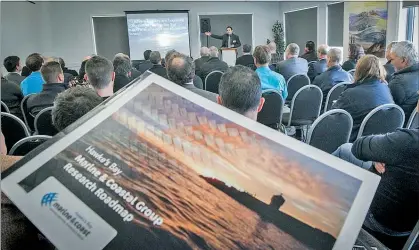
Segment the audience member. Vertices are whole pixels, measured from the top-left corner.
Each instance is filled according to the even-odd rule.
[[[394,99],[394,102],[404,110],[406,117],[406,123],[414,109],[415,105],[418,100],[419,96],[417,92],[419,89],[419,63],[418,54],[413,44],[408,41],[400,41],[392,47],[390,56],[391,58],[391,63],[395,66],[396,70],[389,84],[390,89]]]
[[[202,56],[194,61],[195,67],[195,69],[196,73],[200,71],[201,70],[201,66],[205,63],[210,59],[210,52],[208,47],[201,47],[200,52],[200,56]]]
[[[217,95],[213,93],[200,89],[196,88],[193,83],[193,80],[195,75],[195,71],[194,64],[192,58],[182,54],[178,53],[173,53],[169,58],[167,68],[168,79],[177,84],[187,89],[208,99],[215,102],[217,101]]]
[[[343,70],[339,63],[342,58],[342,51],[337,48],[333,48],[328,51],[327,56],[327,70],[323,73],[316,77],[312,83],[314,85],[320,87],[323,93],[323,100],[325,101],[328,93],[331,88],[338,83],[343,82],[352,82],[352,76],[347,72]]]
[[[20,86],[21,82],[25,79],[25,77],[20,75],[21,69],[21,62],[19,57],[17,56],[9,56],[4,59],[3,65],[8,72],[8,73],[4,78],[10,82],[14,83]]]
[[[234,67],[229,68],[221,78],[219,86],[219,95],[217,99],[219,104],[223,106],[247,117],[254,120],[257,120],[257,115],[264,105],[265,100],[262,96],[262,89],[260,80],[257,74],[252,70],[244,66],[239,65]]]
[[[130,73],[131,71],[130,80],[133,80],[142,75],[142,73],[137,70],[133,65],[133,63],[128,55],[127,55],[123,53],[117,53],[114,57],[114,59],[118,57],[122,57],[128,59],[130,62],[131,68]]]
[[[286,60],[282,61],[277,64],[277,72],[281,74],[285,78],[286,82],[292,76],[298,74],[302,74],[306,75],[308,71],[308,64],[307,60],[302,58],[298,58],[299,52],[300,50],[298,45],[294,43],[292,43],[287,46],[285,53],[286,57]]]
[[[64,74],[67,73],[72,75],[73,76],[78,76],[78,74],[76,70],[68,69],[70,68],[65,67],[66,65],[64,60],[62,59],[64,58],[59,57],[61,58],[58,58],[60,64]]]
[[[243,52],[243,55],[237,59],[235,64],[237,65],[241,65],[249,67],[249,66],[253,69],[255,69],[254,60],[252,55],[251,54],[252,46],[247,44],[244,44],[242,48]]]
[[[1,78],[1,101],[3,101],[9,109],[10,113],[22,119],[23,119],[23,117],[21,113],[20,105],[23,98],[23,96],[19,87],[16,83],[12,82],[9,81],[3,78]]]
[[[28,67],[31,72],[31,74],[21,82],[21,85],[20,85],[23,95],[26,96],[30,94],[39,93],[42,91],[42,86],[44,82],[41,75],[40,71],[41,67],[44,62],[44,61],[41,55],[37,53],[32,53],[34,54],[29,55],[26,60],[26,66]]]
[[[260,79],[261,85],[262,90],[271,89],[277,90],[280,93],[284,100],[286,99],[288,94],[285,80],[283,76],[271,70],[268,65],[271,60],[271,55],[269,47],[266,45],[261,46],[257,46],[254,51],[253,55],[255,64],[257,68],[256,72]]]
[[[131,62],[128,58],[120,56],[115,56],[113,62],[113,66],[115,74],[115,76],[113,90],[115,92],[119,91],[119,90],[127,85],[131,80],[131,68],[132,70]]]
[[[364,50],[362,46],[358,44],[350,44],[349,47],[349,56],[347,61],[343,63],[342,67],[345,71],[349,71],[355,69],[357,63],[360,58],[365,55]]]
[[[317,61],[318,59],[315,49],[315,43],[312,41],[307,41],[306,44],[304,52],[305,52],[304,54],[299,57],[306,59],[309,62],[313,61]]]
[[[38,94],[32,95],[28,97],[27,104],[27,111],[35,117],[42,109],[53,106],[54,99],[58,94],[66,89],[64,82],[64,75],[61,66],[58,62],[51,61],[44,64],[41,68],[41,75],[45,82],[42,87],[42,91]]]
[[[76,86],[65,91],[57,95],[53,105],[52,114],[52,121],[57,130],[61,131],[76,121],[91,110],[98,106],[102,102],[102,98],[92,89],[88,87],[82,86]]]
[[[165,68],[161,65],[162,59],[160,53],[157,51],[153,51],[150,55],[150,62],[154,65],[148,70],[156,74],[165,78],[167,78],[167,72]]]
[[[309,66],[308,73],[307,73],[312,83],[314,79],[314,78],[327,70],[328,66],[327,65],[327,54],[329,50],[329,48],[327,45],[323,44],[324,45],[320,45],[317,50],[317,55],[319,60],[314,63],[311,63]]]
[[[112,62],[105,58],[100,56],[95,56],[91,58],[86,62],[85,69],[88,81],[96,91],[98,95],[102,97],[104,101],[109,97],[113,95],[113,88],[114,84],[115,74]]]
[[[353,129],[350,138],[350,142],[352,142],[356,139],[361,123],[370,111],[379,106],[385,104],[394,103],[389,89],[385,81],[385,72],[378,58],[373,55],[367,55],[362,57],[357,64],[354,77],[354,83],[347,86],[347,88],[333,105],[332,109],[343,109],[350,113],[353,119]],[[336,49],[331,49],[329,53],[333,51]]]
[[[147,50],[143,52],[144,57],[144,61],[140,64],[138,66],[138,71],[142,74],[151,68],[153,65],[150,61],[150,55],[152,51],[151,50]]]
[[[274,64],[275,65],[279,63],[284,58],[280,58],[280,56],[277,52],[277,47],[275,42],[271,41],[268,45],[269,49],[270,47],[271,55],[271,60],[270,65]]]
[[[198,73],[202,80],[203,81],[205,81],[206,76],[213,71],[220,71],[225,72],[228,68],[228,67],[227,63],[219,59],[219,53],[217,48],[213,46],[209,48],[210,52],[210,58],[207,62],[202,65],[201,69]]]
[[[165,65],[166,71],[167,71],[169,60],[172,56],[181,54],[175,50],[168,50],[170,51],[166,52],[165,58],[166,66]],[[203,89],[203,82],[201,78],[196,74],[195,75],[193,79],[193,83],[195,87],[199,89]],[[195,71],[196,73],[196,70]]]
[[[389,82],[390,82],[391,79],[393,74],[394,74],[396,70],[394,66],[391,62],[391,51],[392,47],[398,42],[393,41],[387,45],[386,51],[386,55],[387,62],[384,66],[385,69],[387,74],[386,77],[386,81]]]

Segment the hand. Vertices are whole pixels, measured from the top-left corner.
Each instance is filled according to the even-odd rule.
[[[207,36],[211,36],[211,32],[205,32],[206,37]]]
[[[375,168],[378,173],[383,174],[385,171],[385,165],[384,163],[374,162],[374,164],[373,164]]]

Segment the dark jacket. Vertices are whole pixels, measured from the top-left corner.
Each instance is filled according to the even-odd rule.
[[[131,71],[131,80],[133,80],[142,75],[142,73],[137,70],[138,69],[132,68]]]
[[[67,73],[73,75],[74,76],[78,76],[78,74],[76,70],[72,70],[65,67],[63,69],[63,73]]]
[[[280,73],[284,77],[286,81],[292,76],[296,74],[307,74],[308,72],[308,61],[302,58],[297,58],[293,57],[288,59],[287,59],[278,63],[277,66],[277,73]]]
[[[45,83],[41,92],[38,94],[33,95],[28,98],[27,103],[27,108],[29,112],[30,113],[34,116],[39,113],[42,109],[53,106],[53,103],[57,95],[65,90],[66,88],[64,83]]]
[[[204,88],[202,79],[199,76],[195,75],[193,81],[194,86],[199,89],[203,89]]]
[[[210,58],[210,56],[203,56],[199,58],[194,61],[195,67],[195,72],[199,72],[200,71],[203,64],[207,62]]]
[[[138,65],[138,71],[142,74],[146,71],[150,69],[153,65],[150,61],[147,60]]]
[[[16,83],[19,87],[20,85],[20,83],[27,77],[22,76],[18,73],[14,72],[11,72],[7,74],[4,78],[10,82]]]
[[[201,77],[202,81],[205,81],[205,77],[211,72],[216,70],[224,72],[227,71],[228,67],[227,63],[223,61],[216,57],[211,57],[207,62],[202,65],[201,70],[196,74],[199,75]]]
[[[222,44],[221,47],[228,47],[228,39],[229,35],[228,34],[224,34],[220,36],[218,35],[211,34],[211,37],[217,39],[222,40]],[[241,43],[238,35],[232,34],[231,33],[230,43],[232,46],[230,47],[237,48],[241,46]]]
[[[1,79],[1,101],[2,101],[6,104],[9,109],[10,113],[22,119],[23,119],[23,117],[21,113],[20,105],[23,98],[23,95],[20,88],[16,83],[12,82],[9,81],[5,79]]]
[[[316,62],[309,65],[308,73],[307,74],[311,81],[312,83],[316,76],[317,76],[321,74],[327,70],[327,60],[325,59],[320,59],[320,60]]]
[[[168,77],[167,78],[167,73],[166,68],[161,65],[154,65],[148,70],[154,73],[167,79]]]
[[[395,72],[396,71],[394,65],[393,66],[389,60],[385,65],[383,65],[385,69],[387,74],[386,77],[386,81],[389,83],[392,77],[392,76]]]
[[[355,69],[356,67],[357,62],[354,60],[350,59],[346,61],[342,64],[342,67],[345,71],[349,71]]]
[[[394,73],[392,78],[389,83],[389,87],[393,96],[394,102],[402,108],[405,111],[406,123],[416,105],[418,101],[419,96],[417,92],[419,89],[419,63],[418,63],[406,68]]]
[[[325,100],[329,91],[332,87],[338,83],[345,82],[352,82],[352,76],[347,72],[342,69],[340,65],[336,65],[329,68],[323,73],[317,76],[312,83],[312,84],[317,86],[320,87],[323,93],[323,99]]]
[[[316,51],[310,51],[312,52],[307,52],[300,56],[301,58],[305,59],[309,62],[313,61],[317,61],[318,60],[317,53]]]
[[[250,55],[244,55],[236,59],[236,61],[235,65],[241,65],[245,66],[254,65],[254,60],[253,56],[249,54]]]
[[[118,91],[122,88],[126,86],[127,84],[131,82],[131,80],[128,76],[120,74],[116,75],[115,74],[114,84],[114,88],[113,86],[114,93]]]
[[[215,102],[217,102],[217,94],[211,92],[196,88],[193,84],[186,84],[182,85],[179,86],[181,86],[209,100]]]
[[[398,129],[397,131],[383,135],[375,135],[360,138],[354,142],[352,149],[354,156],[363,161],[371,161],[385,163],[385,172],[382,174],[380,182],[370,207],[370,211],[376,220],[384,226],[394,231],[403,232],[412,230],[415,224],[419,219],[419,156],[418,152],[419,146],[419,130],[417,129]]]
[[[370,111],[379,106],[385,104],[394,103],[389,89],[387,85],[378,79],[367,79],[362,82],[354,83],[350,85],[347,85],[347,89],[342,93],[338,99],[332,106],[333,109],[341,109],[345,110],[350,113],[353,119],[353,127],[352,132],[350,137],[350,141],[353,142],[356,138],[359,131],[360,126],[363,120]]]

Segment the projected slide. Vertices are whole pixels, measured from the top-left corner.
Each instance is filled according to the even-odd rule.
[[[133,60],[144,60],[143,52],[146,50],[159,51],[163,58],[167,51],[173,49],[185,54],[190,55],[188,22],[188,12],[178,13],[162,12],[160,13],[139,13],[133,14],[127,13],[127,20],[130,51],[130,55]]]

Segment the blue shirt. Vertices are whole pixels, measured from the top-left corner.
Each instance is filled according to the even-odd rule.
[[[32,72],[29,76],[22,81],[20,86],[22,91],[23,95],[26,96],[30,94],[36,93],[40,93],[42,90],[43,85],[44,81],[42,77],[40,72]]]
[[[285,78],[280,74],[273,71],[267,66],[265,67],[259,67],[256,71],[261,81],[262,90],[273,89],[274,89],[280,92],[284,100],[286,99],[288,95]]]

